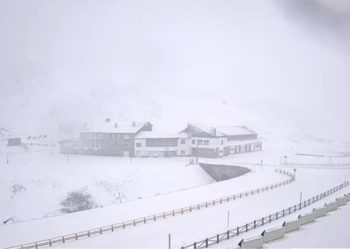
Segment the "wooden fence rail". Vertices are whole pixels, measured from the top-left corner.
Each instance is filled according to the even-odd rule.
[[[271,185],[269,185],[236,194],[225,196],[220,198],[199,203],[195,204],[189,206],[151,215],[130,220],[106,226],[101,227],[66,235],[53,238],[30,243],[23,244],[15,246],[8,247],[8,248],[25,249],[30,248],[49,247],[54,245],[63,244],[70,241],[75,241],[84,238],[125,229],[130,227],[134,227],[138,225],[143,224],[154,222],[171,217],[177,216],[207,208],[211,207],[232,201],[270,190],[285,185],[289,184],[295,180],[294,174],[286,170],[276,169],[275,172],[288,177],[288,179],[284,181]],[[212,242],[208,240],[206,244],[212,244]]]
[[[193,249],[202,248],[206,248],[212,245],[217,244],[224,240],[226,240],[244,233],[263,225],[282,218],[306,207],[344,188],[345,187],[349,186],[349,181],[346,181],[341,184],[330,189],[325,192],[319,194],[304,201],[277,212],[256,220],[247,224],[237,227],[233,229],[211,237],[205,239],[201,241],[195,242],[189,245],[184,246],[180,247],[183,249],[188,248],[195,248]]]

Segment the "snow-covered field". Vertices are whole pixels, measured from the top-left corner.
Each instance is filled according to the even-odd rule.
[[[60,155],[50,150],[45,152],[30,152],[10,155],[10,164],[1,169],[6,174],[1,176],[1,192],[8,194],[1,201],[1,213],[6,212],[13,215],[31,218],[51,212],[58,214],[60,200],[71,190],[84,188],[88,190],[102,207],[71,214],[0,226],[0,247],[6,247],[41,240],[86,230],[174,209],[223,196],[237,193],[284,180],[287,177],[274,173],[275,167],[286,167],[280,164],[282,156],[287,155],[288,161],[321,164],[320,168],[306,168],[296,166],[296,182],[283,187],[218,206],[152,223],[67,243],[57,247],[78,248],[82,247],[115,248],[168,248],[168,235],[171,234],[172,247],[180,247],[226,231],[299,202],[300,194],[306,199],[339,184],[350,177],[350,169],[346,166],[336,167],[324,165],[330,162],[327,157],[317,157],[294,155],[295,151],[310,154],[330,154],[329,148],[326,144],[320,145],[316,149],[304,144],[290,146],[289,142],[267,140],[262,151],[214,159],[200,159],[200,161],[243,165],[248,167],[253,171],[241,177],[221,182],[215,183],[199,168],[193,165],[187,166],[188,158],[131,159],[126,158],[91,156],[70,156]],[[9,186],[15,182],[29,188],[11,198]],[[234,238],[216,246],[222,248],[235,247],[241,238]],[[319,202],[315,206],[322,205],[345,192],[350,192],[348,188]],[[338,157],[333,159],[339,163],[350,163],[349,157]],[[259,234],[263,227],[241,236],[247,237]],[[280,225],[283,221],[277,221],[265,227],[270,228],[275,225]],[[122,204],[118,199],[118,192],[122,193]],[[349,150],[340,146],[339,152]],[[4,155],[1,155],[1,162],[5,161]],[[311,210],[313,206],[300,212]],[[30,174],[35,170],[36,176]],[[110,183],[118,184],[111,187]],[[263,161],[263,165],[256,164]],[[228,224],[228,211],[230,215]]]
[[[16,152],[8,153],[9,164],[7,165],[7,154],[0,154],[0,164],[1,168],[0,183],[0,220],[4,221],[9,218],[13,218],[18,222],[56,215],[60,215],[61,202],[66,196],[68,192],[80,190],[90,193],[98,206],[107,206],[181,190],[212,183],[214,182],[200,167],[188,164],[188,158],[156,159],[146,159],[77,155],[64,155],[57,153],[55,149],[32,149],[26,152],[18,148]]]

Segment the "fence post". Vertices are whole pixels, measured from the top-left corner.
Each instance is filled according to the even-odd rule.
[[[271,213],[269,216],[269,222],[271,222]]]
[[[37,242],[35,242],[35,247],[37,250],[38,247]],[[63,241],[63,243],[64,243],[64,242]]]
[[[219,242],[219,234],[217,234],[217,245]]]
[[[237,237],[239,234],[239,227],[237,227],[236,231],[237,229]]]
[[[246,224],[246,232],[248,232],[248,224]]]
[[[173,209],[172,214],[174,217],[175,215],[175,213]]]
[[[78,240],[77,233],[75,233],[75,240]]]
[[[184,214],[183,208],[181,208],[181,213]],[[198,206],[199,206],[199,205],[198,204]]]
[[[163,218],[165,219],[165,211],[163,214]]]
[[[230,231],[228,229],[227,234],[227,241],[230,237],[230,234],[229,236]]]
[[[102,228],[100,228],[99,232],[100,230],[100,234],[102,234]]]
[[[256,220],[254,220],[254,230],[256,227]]]
[[[49,246],[52,246],[52,243],[50,239],[49,242]]]
[[[144,224],[146,224],[146,218],[144,216]]]
[[[194,242],[194,249],[198,248],[196,246],[196,242]]]
[[[88,229],[88,237],[90,237],[90,231]]]
[[[197,207],[198,210],[200,210],[200,204],[198,204]]]
[[[114,225],[111,226],[111,231],[114,232]]]
[[[262,225],[264,225],[264,216],[262,219]]]
[[[65,243],[65,239],[63,235],[62,240],[62,242]]]
[[[154,221],[156,221],[156,217],[157,216],[153,215]]]
[[[208,246],[208,238],[206,238],[206,249]]]
[[[190,212],[192,212],[192,207],[190,205]]]

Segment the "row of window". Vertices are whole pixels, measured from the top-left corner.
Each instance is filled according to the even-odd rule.
[[[85,133],[81,136],[87,139],[97,140],[108,139],[129,139],[132,137],[128,134],[124,134],[108,133]]]
[[[200,145],[209,145],[209,140],[207,140],[197,139],[197,144]],[[196,144],[196,140],[194,139],[192,139],[192,144],[195,145]]]

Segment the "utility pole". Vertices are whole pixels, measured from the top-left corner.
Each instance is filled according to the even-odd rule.
[[[196,165],[198,165],[199,149],[198,144],[198,139],[196,139],[197,143],[196,148]]]
[[[171,249],[171,234],[168,234],[168,248]]]
[[[228,209],[227,218],[227,226],[229,229],[230,223],[230,212]]]
[[[118,194],[120,203],[122,203],[121,197],[121,193],[119,191]]]

